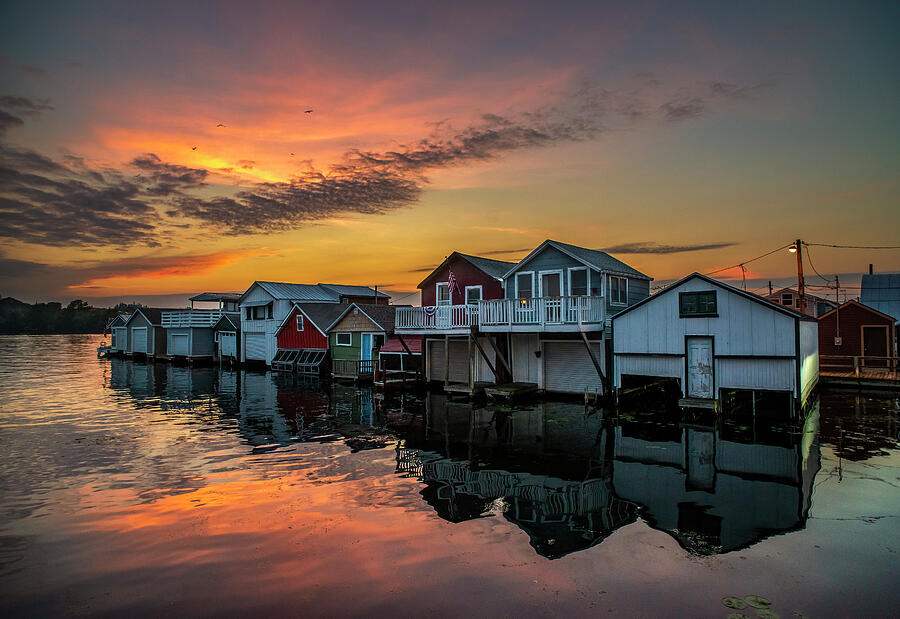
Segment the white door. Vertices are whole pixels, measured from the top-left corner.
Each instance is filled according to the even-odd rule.
[[[266,337],[265,333],[245,333],[245,358],[249,360],[266,360]]]
[[[512,342],[512,359],[513,381],[540,384],[539,370],[540,366],[540,359],[535,355],[535,351],[540,351],[540,343],[537,334],[513,334],[511,338]]]
[[[688,362],[687,393],[688,397],[705,398],[714,398],[713,368],[712,361],[712,338],[706,337],[689,337],[687,341],[687,356]]]
[[[603,393],[602,381],[582,340],[572,342],[545,342],[543,351],[544,389],[555,392],[566,393],[583,393],[586,388],[591,393]],[[592,344],[592,352],[603,368],[603,355],[601,344]]]
[[[170,334],[170,349],[169,354],[177,356],[189,356],[189,343],[187,334]]]
[[[147,353],[147,327],[137,327],[131,329],[132,343],[132,352],[139,353]]]
[[[224,357],[236,357],[236,332],[220,332],[220,355]]]

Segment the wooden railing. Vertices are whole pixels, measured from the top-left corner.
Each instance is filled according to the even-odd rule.
[[[900,357],[874,356],[832,355],[819,355],[819,361],[820,373],[835,372],[845,373],[851,372],[856,376],[864,376],[868,374],[890,372],[896,373],[900,368]]]
[[[212,327],[220,319],[223,314],[222,310],[205,310],[187,309],[185,310],[163,311],[161,315],[161,326],[166,328],[179,327]]]
[[[479,303],[478,323],[482,326],[569,324],[581,324],[602,323],[605,318],[604,298],[597,296],[569,296],[565,297],[485,300]]]
[[[435,306],[425,307],[397,307],[395,317],[395,329],[399,331],[404,330],[444,330],[469,328],[477,325],[478,307],[472,304],[468,305]]]
[[[332,359],[332,375],[339,378],[357,378],[363,376],[373,376],[376,363],[376,360],[342,360]]]

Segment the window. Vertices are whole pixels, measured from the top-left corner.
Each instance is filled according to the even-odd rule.
[[[586,296],[589,294],[588,279],[588,272],[586,268],[571,268],[569,271],[569,294],[573,296]]]
[[[272,317],[272,308],[271,304],[264,306],[255,306],[247,308],[248,314],[248,319],[256,320],[260,320]]]
[[[296,317],[296,329],[299,333],[299,331],[304,331],[304,324],[303,315],[299,313]]]
[[[716,291],[703,291],[699,292],[683,292],[679,294],[680,317],[713,317],[717,316],[717,312]]]
[[[790,306],[794,304],[793,297],[793,293],[783,293],[781,296],[781,304],[786,306]]]
[[[482,298],[482,286],[467,286],[465,289],[465,301],[466,305],[473,305],[478,303]]]
[[[248,321],[252,319],[252,314],[253,308],[251,307],[247,307],[245,311],[245,317]]]
[[[529,272],[524,273],[516,273],[516,298],[533,298],[533,273]]]
[[[627,279],[623,277],[609,276],[608,280],[609,282],[610,303],[616,305],[627,305]]]
[[[352,333],[348,332],[339,332],[335,334],[335,344],[338,346],[352,346]]]
[[[451,295],[449,285],[447,282],[444,282],[436,284],[436,305],[441,306],[446,306],[451,305]]]

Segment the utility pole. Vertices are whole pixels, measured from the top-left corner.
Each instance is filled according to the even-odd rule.
[[[797,256],[798,291],[800,305],[799,309],[801,313],[805,313],[805,285],[803,273],[802,252],[802,242],[800,238],[795,241],[795,252]]]
[[[839,342],[842,342],[840,335],[840,296],[839,289],[840,291],[839,279],[838,275],[835,275],[836,293],[836,297],[837,307],[835,311],[836,332],[835,333],[835,345],[839,345]]]

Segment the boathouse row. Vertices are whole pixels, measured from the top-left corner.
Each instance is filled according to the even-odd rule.
[[[722,400],[722,395],[727,391],[769,392],[774,391],[789,394],[796,405],[803,405],[818,381],[818,324],[814,318],[698,273],[693,273],[656,294],[626,309],[612,318],[613,327],[614,387],[620,389],[646,384],[646,378],[676,380],[685,398],[684,405],[711,406]]]
[[[484,387],[478,383],[510,383],[523,390],[530,388],[562,393],[605,393],[608,389],[608,349],[611,316],[648,296],[651,278],[606,253],[548,239],[517,263],[502,262],[454,252],[419,284],[423,307],[398,308],[395,329],[398,336],[421,335],[425,338],[424,358],[426,379],[444,384],[451,391],[474,392]]]

